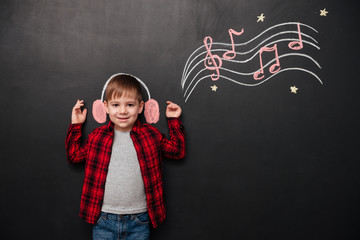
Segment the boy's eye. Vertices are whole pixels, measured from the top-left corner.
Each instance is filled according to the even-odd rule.
[[[114,104],[111,106],[115,107],[120,106],[118,104]]]
[[[129,107],[133,107],[135,105],[133,104],[128,104]]]

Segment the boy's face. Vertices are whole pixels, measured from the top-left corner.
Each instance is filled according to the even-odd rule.
[[[139,102],[139,101],[135,95],[124,94],[119,98],[113,98],[108,101],[105,101],[105,105],[106,111],[109,115],[110,119],[114,124],[116,130],[124,132],[130,132],[132,129],[136,120],[137,120],[138,116],[143,110],[144,103],[143,101]]]

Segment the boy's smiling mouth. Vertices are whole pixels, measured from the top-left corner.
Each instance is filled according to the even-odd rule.
[[[131,117],[117,117],[117,119],[121,121],[125,121],[129,119]]]

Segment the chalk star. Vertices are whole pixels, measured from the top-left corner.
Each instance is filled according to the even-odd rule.
[[[324,10],[320,10],[320,16],[326,16],[326,15],[328,12],[327,13],[326,8],[322,9]]]
[[[256,17],[258,18],[257,22],[261,21],[262,23],[264,21],[265,17],[262,12],[261,15]]]
[[[296,86],[291,86],[290,89],[291,89],[291,93],[292,93],[296,94],[298,89]]]
[[[212,90],[212,91],[216,92],[216,91],[218,87],[215,85],[211,86],[210,86]]]

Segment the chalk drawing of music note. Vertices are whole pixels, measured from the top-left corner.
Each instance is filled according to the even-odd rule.
[[[275,45],[272,47],[262,47],[259,52],[260,64],[260,70],[255,72],[253,75],[253,77],[255,80],[259,80],[265,77],[264,73],[262,59],[262,54],[265,50],[265,52],[270,52],[274,51],[275,53],[275,55],[276,63],[270,66],[269,71],[272,74],[277,72],[281,69],[278,55],[277,44],[273,44]],[[276,67],[278,67],[279,68],[275,70]],[[262,74],[263,75],[259,77],[260,74]]]
[[[216,75],[214,72],[211,76],[211,79],[214,81],[218,80],[220,76],[219,70],[222,65],[222,59],[217,55],[215,55],[211,53],[212,39],[212,38],[208,36],[204,38],[204,44],[207,51],[207,54],[205,58],[204,63],[205,67],[210,70],[214,70],[216,71]],[[209,43],[208,45],[208,41],[209,39]],[[218,64],[217,62],[218,60]]]
[[[302,35],[301,37],[300,27],[300,23],[297,23],[298,33],[298,35],[299,41],[293,41],[288,44],[288,47],[291,49],[295,50],[299,50],[303,48]],[[299,46],[294,46],[297,45]]]
[[[308,53],[313,53],[310,48],[320,49],[318,42],[315,37],[318,32],[315,28],[300,22],[285,22],[271,26],[252,37],[245,34],[241,34],[242,41],[238,43],[236,38],[232,39],[236,34],[228,29],[231,42],[212,42],[212,37],[205,38],[203,43],[190,54],[185,64],[181,79],[181,85],[185,102],[192,96],[195,88],[210,78],[220,79],[231,82],[235,84],[247,87],[256,87],[265,84],[285,72],[302,72],[310,75],[323,86],[323,82],[317,74],[313,70],[293,62],[291,59],[300,58],[312,64],[319,69],[321,69],[320,64]],[[275,58],[269,61],[265,61],[265,55],[260,59],[262,68],[258,68],[258,64],[257,56],[263,46],[269,47],[262,49],[261,53],[272,46],[274,52]],[[271,74],[264,74],[264,68],[269,69]],[[306,44],[306,48],[304,54],[297,50],[304,49]],[[249,67],[250,71],[242,70]],[[254,80],[254,76],[259,79]],[[279,59],[281,59],[281,70],[280,63]],[[204,68],[204,59],[205,55],[205,64]],[[297,28],[297,32],[293,30]],[[256,61],[254,66],[253,61]],[[212,70],[209,74],[209,69]],[[275,48],[274,44],[277,44]]]
[[[227,60],[229,60],[234,59],[236,55],[235,48],[234,44],[233,35],[234,34],[238,36],[242,34],[244,31],[244,29],[241,30],[241,32],[238,32],[232,29],[229,29],[228,31],[230,36],[231,42],[232,50],[228,51],[223,54],[223,58]],[[229,56],[229,54],[232,54],[232,56]]]

